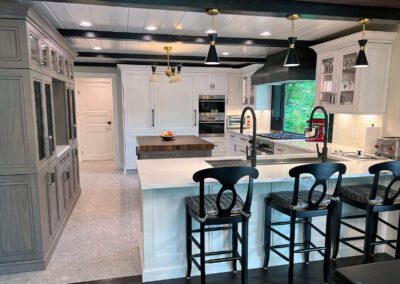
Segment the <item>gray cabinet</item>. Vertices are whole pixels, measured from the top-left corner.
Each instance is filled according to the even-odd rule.
[[[56,153],[57,137],[59,133],[55,131],[62,123],[54,118],[60,111],[53,108],[58,102],[54,96],[54,90],[59,91],[58,85],[69,85],[69,89],[73,91],[73,61],[76,54],[62,36],[44,19],[32,9],[31,5],[12,1],[3,1],[0,7],[0,156],[0,274],[4,274],[35,270],[45,269],[80,192],[79,184],[71,193],[73,162],[71,148],[59,159]],[[74,124],[75,119],[72,113],[75,109],[71,108],[69,113]],[[73,102],[74,93],[70,91],[69,103]],[[69,144],[68,137],[58,140]],[[67,125],[67,116],[63,121]],[[63,94],[66,101],[67,96]]]

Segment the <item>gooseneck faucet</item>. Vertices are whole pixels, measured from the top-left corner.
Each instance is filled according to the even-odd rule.
[[[254,167],[256,166],[256,131],[257,129],[256,124],[257,126],[256,119],[256,115],[254,109],[250,107],[245,107],[242,112],[240,122],[240,131],[241,135],[243,133],[243,129],[244,117],[245,113],[249,110],[251,112],[253,125],[252,124],[253,132],[253,136],[251,141],[252,147],[251,162],[251,166]],[[248,150],[246,146],[246,158],[250,158],[248,156]]]
[[[313,118],[317,110],[321,110],[324,116],[325,123],[324,128],[324,136],[323,147],[322,152],[320,152],[318,143],[316,144],[318,156],[322,158],[322,162],[326,162],[327,160],[328,150],[327,146],[328,132],[328,114],[326,110],[323,106],[317,106],[312,110],[308,123],[308,128],[305,129],[305,132],[311,132],[313,129]],[[316,128],[315,135],[312,137],[316,137],[318,134],[318,128]]]

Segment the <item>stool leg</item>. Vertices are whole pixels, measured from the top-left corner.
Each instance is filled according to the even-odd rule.
[[[324,279],[325,283],[329,283],[330,271],[330,260],[331,254],[332,234],[332,216],[334,213],[334,208],[330,207],[332,208],[328,208],[328,212],[326,220],[325,244],[324,261]]]
[[[308,225],[312,223],[312,218],[310,217],[304,219],[305,222],[303,228],[303,234],[304,238],[303,238],[305,250],[310,248],[311,234],[311,227],[312,226]],[[308,265],[309,261],[309,252],[305,252],[304,255],[304,260]]]
[[[201,277],[201,284],[206,284],[205,264],[205,226],[202,222],[200,225],[200,265],[201,271],[200,269]]]
[[[400,215],[399,213],[399,218],[397,230],[397,240],[396,244],[395,259],[399,259],[400,257]]]
[[[264,234],[264,266],[263,264],[264,269],[267,269],[268,267],[270,256],[271,235],[271,207],[268,206],[268,202],[266,200],[265,203],[265,207],[264,205],[265,211],[265,215]]]
[[[237,236],[238,232],[238,225],[239,224],[236,223],[232,224],[232,244],[233,256],[235,256],[235,257],[239,254],[237,253],[238,247],[238,240]],[[234,273],[238,272],[237,271],[237,260],[234,260],[232,263]]]
[[[242,280],[242,284],[247,284],[248,282],[248,219],[246,216],[244,219],[243,217],[242,228],[242,258],[241,267],[242,271],[241,272]]]
[[[374,214],[373,212],[373,218],[372,225],[373,223],[372,232],[372,236],[371,238],[372,242],[376,242],[378,232],[378,224],[379,212],[375,212]],[[370,254],[373,255],[375,251],[375,246],[370,246]]]
[[[191,217],[188,210],[189,210],[186,206],[186,244],[187,264],[187,269],[186,278],[190,278],[191,274],[192,264],[191,256],[192,252],[192,242],[190,238],[190,237],[192,233],[192,222]]]
[[[333,214],[332,220],[333,236],[333,244],[332,242],[333,248],[332,259],[336,259],[338,254],[339,247],[340,241],[341,218],[342,214],[342,202],[338,201],[335,207]]]
[[[363,263],[368,263],[370,259],[370,245],[372,236],[373,222],[373,210],[372,206],[367,206],[367,210],[365,225],[365,229],[364,248]]]
[[[288,278],[288,282],[289,284],[293,284],[293,270],[294,262],[295,234],[296,214],[295,212],[292,212],[290,219],[290,234],[289,253],[289,265]]]

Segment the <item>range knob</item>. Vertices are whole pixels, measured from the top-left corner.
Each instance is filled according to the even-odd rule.
[[[375,148],[379,148],[379,145],[377,144],[374,145]]]
[[[394,147],[393,146],[389,146],[388,149],[391,153],[392,152],[394,151]]]

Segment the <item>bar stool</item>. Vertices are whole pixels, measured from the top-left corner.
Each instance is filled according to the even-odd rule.
[[[231,167],[211,168],[200,170],[193,175],[193,180],[200,183],[200,196],[195,196],[187,197],[185,201],[186,205],[186,238],[187,260],[187,273],[186,277],[189,279],[191,274],[192,262],[200,271],[202,284],[206,283],[205,267],[206,263],[215,263],[229,261],[233,261],[233,271],[237,272],[237,261],[240,260],[242,271],[242,284],[248,284],[248,278],[247,268],[248,260],[248,221],[251,215],[250,210],[252,200],[253,180],[258,177],[258,173],[257,169],[250,167],[243,167]],[[205,232],[220,230],[232,230],[232,250],[205,252]],[[204,183],[207,178],[216,179],[222,186],[217,194],[204,194]],[[238,196],[234,185],[242,178],[247,176],[249,177],[247,192],[245,202]],[[192,230],[192,218],[196,221],[200,223],[200,229]],[[199,254],[192,254],[192,242],[201,250]],[[229,257],[225,257],[206,260],[206,256],[214,256],[217,255],[232,255]],[[238,223],[242,223],[242,233],[240,237],[238,232]],[[242,249],[241,256],[238,252],[238,241],[240,241]],[[193,233],[200,233],[200,242],[193,235]],[[210,225],[226,225],[230,223],[230,226],[207,227]],[[200,262],[196,261],[196,257],[200,257]]]
[[[346,165],[338,163],[320,163],[318,164],[310,164],[298,166],[289,170],[289,175],[295,178],[294,187],[293,191],[272,192],[265,200],[265,210],[264,243],[265,254],[264,263],[264,269],[267,269],[269,263],[270,251],[272,251],[282,258],[289,262],[288,283],[293,284],[293,266],[295,253],[304,253],[305,262],[309,263],[309,252],[316,251],[324,257],[324,281],[328,282],[330,267],[331,239],[331,221],[340,191],[342,176],[346,171]],[[310,174],[314,177],[315,181],[309,190],[300,190],[300,177],[304,174]],[[311,228],[326,238],[324,247],[317,247],[311,240]],[[290,217],[290,221],[286,222],[271,222],[272,208]],[[327,216],[325,233],[315,226],[312,222],[312,217]],[[327,182],[334,173],[338,173],[338,177],[333,195],[327,195]],[[295,243],[295,225],[303,222],[304,236],[303,242]],[[289,242],[289,244],[277,245],[271,246],[271,231]],[[272,226],[290,225],[290,236],[288,237]],[[286,256],[277,249],[289,248],[289,257]],[[316,189],[318,186],[322,186],[322,191]],[[295,250],[298,245],[303,248]]]
[[[400,182],[400,161],[391,161],[373,165],[369,169],[369,173],[374,175],[373,184],[366,184],[347,186],[343,186],[341,191],[340,198],[337,208],[336,220],[335,221],[337,228],[333,243],[333,260],[337,257],[340,242],[363,254],[363,263],[370,262],[370,254],[374,254],[375,245],[381,245],[386,244],[395,250],[395,259],[400,258],[400,219],[397,227],[387,222],[379,217],[379,213],[391,211],[400,210],[400,187],[396,190],[392,188],[396,182]],[[378,221],[397,231],[397,240],[384,240],[381,236],[377,235]],[[355,215],[342,217],[342,202],[352,206],[366,211],[366,215]],[[340,238],[340,228],[341,224],[346,226],[362,234],[362,236],[344,238]],[[394,177],[387,186],[380,185],[379,181],[382,171],[388,171],[392,173]],[[365,218],[365,231],[342,220],[356,219],[358,218]],[[363,250],[348,242],[364,239],[364,245]]]

